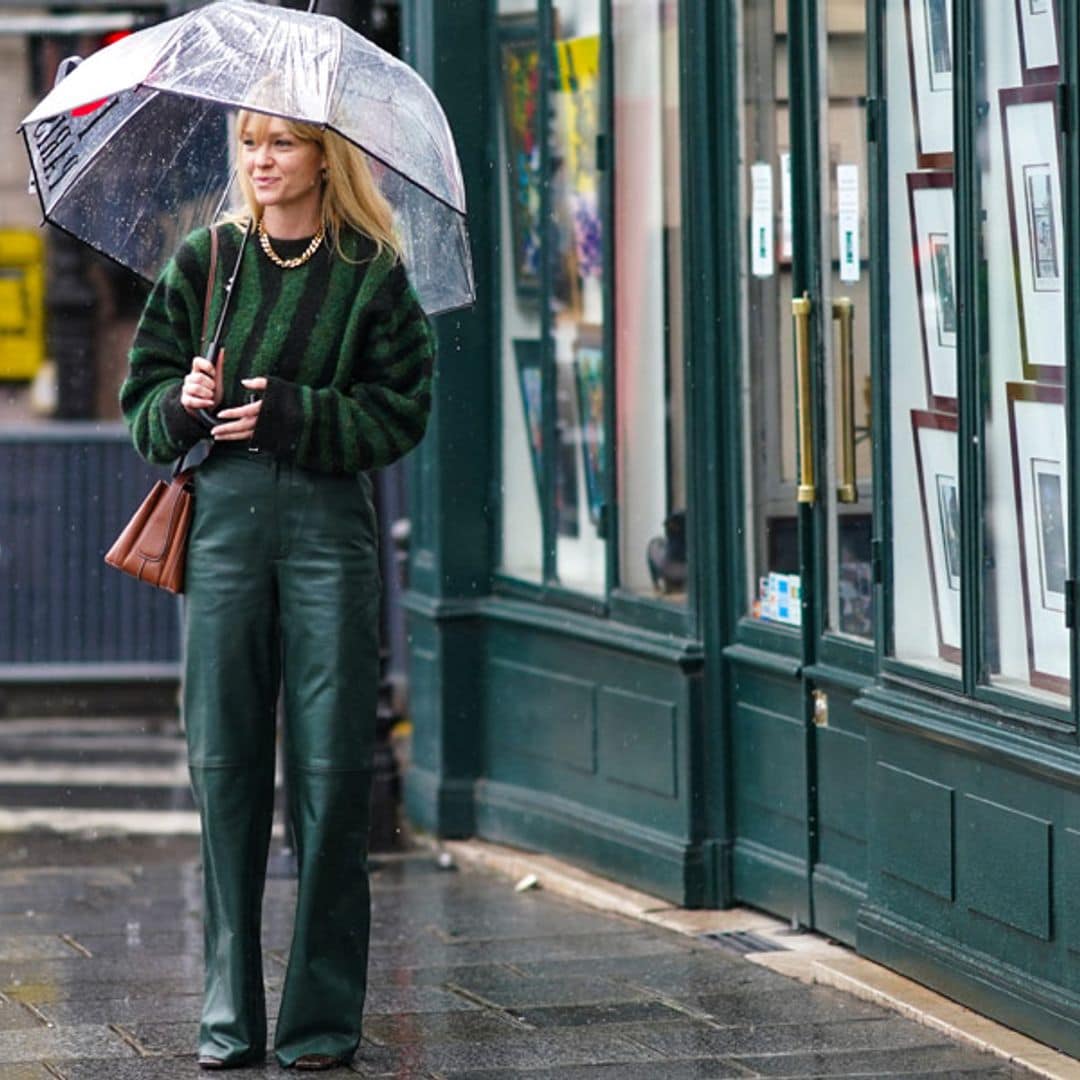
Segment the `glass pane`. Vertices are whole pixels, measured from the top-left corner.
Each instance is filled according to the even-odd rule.
[[[744,416],[745,505],[748,610],[754,618],[797,626],[801,619],[795,488],[796,447],[794,367],[792,360],[791,277],[792,236],[785,3],[781,0],[744,0],[740,27],[743,89],[742,144],[743,165],[742,208],[747,240],[743,263],[744,325]]]
[[[542,410],[540,289],[541,285],[540,160],[539,100],[540,86],[539,14],[536,0],[499,0],[500,108],[499,184],[501,252],[501,514],[501,571],[537,583],[542,580]]]
[[[956,402],[958,312],[956,294],[953,192],[952,70],[953,50],[951,4],[946,0],[886,0],[887,40],[895,45],[887,51],[889,276],[891,539],[892,651],[897,658],[956,676],[961,653],[959,477]]]
[[[984,677],[997,686],[1066,707],[1070,693],[1069,633],[1065,624],[1068,501],[1065,403],[1066,333],[1064,270],[1068,258],[1063,227],[1062,158],[1057,110],[1058,30],[1052,5],[1019,5],[1016,17],[1001,18],[995,3],[983,0],[980,33],[980,99],[988,104],[979,141],[987,292],[984,395],[983,402],[986,502],[984,508]]]
[[[823,219],[826,264],[823,268],[826,310],[832,313],[833,332],[826,358],[826,399],[829,404],[826,476],[821,489],[826,498],[829,569],[828,627],[839,633],[865,639],[873,638],[873,596],[871,558],[873,488],[872,484],[870,355],[870,279],[866,107],[867,47],[865,6],[845,0],[829,0],[825,9],[827,53],[823,90],[822,166],[829,181],[823,187],[828,201]]]
[[[680,187],[678,0],[617,0],[613,6],[615,163],[615,356],[617,386],[621,583],[625,588],[684,604],[686,599],[686,519],[685,420],[683,372],[682,221]]]
[[[606,472],[608,439],[604,419],[605,400],[604,307],[605,279],[602,183],[597,154],[602,121],[601,38],[600,0],[562,0],[553,7],[554,48],[550,114],[551,196],[550,251],[552,348],[555,373],[556,426],[554,511],[557,579],[566,587],[599,595],[606,591]]]

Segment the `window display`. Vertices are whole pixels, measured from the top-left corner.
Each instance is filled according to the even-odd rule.
[[[683,310],[683,240],[678,3],[674,0],[623,0],[612,8],[615,164],[614,173],[614,280],[615,306],[614,349],[619,515],[619,582],[624,590],[676,603],[686,603],[687,556],[685,543],[687,506]]]
[[[960,506],[964,492],[960,483],[957,430],[959,317],[952,133],[953,53],[952,4],[942,0],[890,0],[886,11],[888,40],[905,42],[906,53],[887,52],[888,129],[889,346],[891,437],[889,452],[891,539],[891,655],[908,663],[957,677],[962,654]],[[912,542],[922,532],[924,543]]]
[[[613,583],[647,596],[682,602],[686,594],[686,499],[683,382],[681,192],[677,1],[627,0],[612,10],[610,50],[604,45],[601,0],[500,0],[498,24],[502,304],[501,421],[501,570],[505,576],[603,597]],[[613,100],[607,101],[604,72],[608,54],[613,58]],[[610,504],[617,490],[619,514]],[[609,326],[612,307],[620,318]]]
[[[501,452],[500,457],[501,496],[500,569],[509,576],[538,583],[543,580],[543,398],[542,331],[539,307],[541,255],[540,64],[540,16],[536,0],[499,0],[498,38],[500,66],[500,130],[499,165],[504,181],[499,187],[500,227],[505,242],[500,245],[501,310],[500,379]]]
[[[1064,619],[1068,565],[1068,469],[1066,455],[1065,380],[1067,368],[1065,269],[1069,256],[1065,244],[1055,11],[1053,4],[1025,1],[1006,17],[985,21],[979,97],[990,103],[980,174],[987,308],[980,351],[986,369],[981,379],[985,500],[981,516],[984,534],[982,680],[999,689],[1050,705],[1067,706],[1070,693],[1070,636]]]

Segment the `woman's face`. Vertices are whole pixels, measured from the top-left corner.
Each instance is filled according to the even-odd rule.
[[[241,164],[251,180],[257,202],[264,208],[272,206],[283,208],[309,201],[317,202],[320,196],[321,172],[325,164],[324,152],[316,143],[300,139],[291,133],[284,121],[271,117],[261,129],[248,127],[241,133]]]

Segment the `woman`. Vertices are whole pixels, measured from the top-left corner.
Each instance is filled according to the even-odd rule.
[[[184,712],[192,783],[202,822],[206,978],[198,1057],[202,1068],[217,1069],[257,1062],[265,1055],[266,1023],[260,940],[260,918],[274,794],[275,708],[281,683],[286,706],[285,759],[299,871],[294,932],[273,1047],[282,1066],[322,1070],[349,1062],[360,1040],[369,929],[366,841],[377,680],[379,583],[376,524],[367,470],[387,465],[416,445],[424,434],[430,406],[433,335],[402,267],[390,210],[360,153],[332,132],[259,114],[238,116],[240,182],[248,216],[218,226],[218,284],[229,276],[248,224],[255,229],[240,265],[217,365],[199,355],[211,251],[210,230],[197,230],[183,243],[150,295],[135,338],[120,401],[138,452],[151,462],[168,463],[209,435],[214,448],[195,474],[196,506],[187,560]],[[219,284],[210,306],[208,326],[214,325],[223,300]],[[218,411],[209,433],[199,417],[202,410]]]

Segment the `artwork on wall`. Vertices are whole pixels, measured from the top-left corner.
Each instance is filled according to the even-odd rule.
[[[1046,83],[1057,83],[1060,79],[1060,0],[1015,0],[1015,7],[1023,84]]]
[[[916,142],[916,159],[919,168],[951,169],[953,158],[952,92],[953,88],[953,33],[951,0],[904,0],[907,46]]]
[[[599,527],[601,523],[605,492],[604,363],[602,327],[581,324],[574,348],[574,368],[581,428],[582,453],[590,520]]]
[[[569,364],[556,365],[556,406],[555,507],[556,531],[560,537],[576,537],[580,534],[577,459],[577,414],[573,373]],[[541,342],[529,339],[513,339],[518,382],[529,445],[533,476],[539,505],[544,507],[544,433],[543,426],[544,404]]]
[[[542,250],[541,217],[541,133],[539,119],[541,70],[539,40],[539,24],[533,14],[503,16],[499,21],[502,105],[506,150],[505,180],[508,185],[514,281],[518,295],[524,298],[535,297],[539,291]]]
[[[1065,621],[1065,602],[1068,573],[1068,492],[1066,462],[1065,392],[1062,386],[1019,383],[1006,383],[1024,609],[1030,684],[1059,694],[1069,694],[1069,634]]]
[[[1010,229],[1014,258],[1022,377],[1045,382],[1063,382],[1065,369],[1066,341],[1063,252],[1064,246],[1060,145],[1056,84],[1049,84],[999,90],[1004,143]]]
[[[542,418],[543,412],[541,346],[539,341],[524,339],[514,339],[513,343],[519,386],[532,465],[533,476],[539,505],[543,506],[543,435]]]
[[[911,410],[915,454],[937,636],[939,657],[957,664],[961,658],[960,590],[961,553],[958,441],[958,424],[956,415],[920,410]]]
[[[908,173],[907,182],[916,290],[928,402],[935,411],[956,412],[958,312],[955,265],[953,174],[949,172]]]
[[[555,42],[555,59],[558,77],[560,126],[556,157],[561,160],[570,221],[571,250],[564,253],[562,263],[571,269],[569,275],[581,293],[601,284],[603,276],[603,243],[600,203],[600,186],[596,153],[601,118],[600,35],[592,35]],[[571,306],[580,311],[583,302],[573,302]]]

